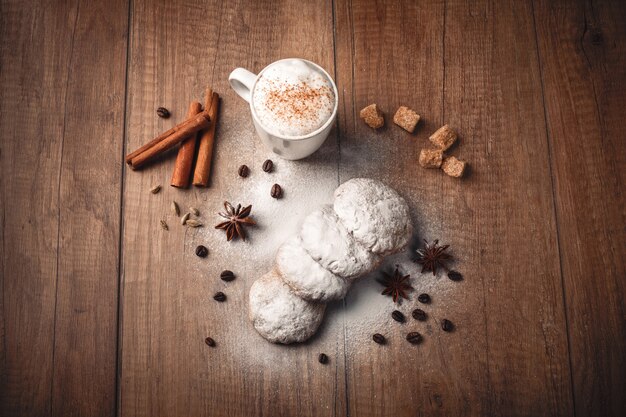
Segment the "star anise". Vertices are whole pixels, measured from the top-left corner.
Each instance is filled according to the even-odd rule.
[[[449,270],[444,263],[452,259],[451,255],[446,252],[449,246],[447,245],[440,246],[438,240],[435,240],[431,245],[424,239],[425,247],[426,248],[417,250],[417,263],[422,265],[421,273],[433,271],[432,272],[435,276],[439,267],[449,272]]]
[[[383,272],[384,279],[378,281],[385,287],[382,294],[391,296],[394,302],[399,302],[401,298],[409,299],[407,293],[414,290],[409,281],[411,275],[404,275],[400,273],[398,267],[396,267],[393,273],[390,274]]]
[[[221,229],[226,231],[227,241],[229,241],[240,236],[245,242],[246,236],[244,229],[244,225],[254,225],[257,223],[249,217],[252,206],[250,205],[242,209],[241,204],[238,204],[235,209],[229,202],[225,201],[224,204],[225,212],[220,212],[219,215],[228,220],[222,222],[215,226],[216,229]]]

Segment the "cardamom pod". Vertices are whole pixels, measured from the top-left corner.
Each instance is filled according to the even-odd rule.
[[[194,227],[194,228],[203,226],[204,225],[200,222],[194,219],[188,219],[185,224],[190,227]]]
[[[161,188],[161,185],[157,185],[153,187],[152,187],[150,191],[152,194],[156,194],[160,192]]]
[[[180,216],[180,209],[178,205],[175,201],[172,201],[171,208],[172,211],[177,217]]]
[[[165,220],[160,220],[160,224],[162,229],[166,231],[169,230],[168,226]]]
[[[188,220],[190,216],[190,213],[186,213],[181,219],[181,225],[185,225]]]

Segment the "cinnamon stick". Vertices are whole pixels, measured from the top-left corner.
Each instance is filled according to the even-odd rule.
[[[196,145],[197,138],[197,134],[193,134],[189,138],[182,142],[178,152],[171,180],[171,186],[182,188],[187,188],[189,185]],[[191,118],[202,111],[202,107],[200,103],[196,101],[190,102],[187,118]]]
[[[194,172],[193,181],[193,185],[205,187],[208,186],[211,167],[216,127],[219,108],[219,95],[211,90],[207,89],[205,100],[205,111],[207,111],[212,122],[207,130],[205,130],[200,137],[196,164]]]
[[[129,155],[136,154],[136,156],[130,158],[130,165],[132,169],[136,169],[155,159],[160,155],[183,141],[200,130],[208,128],[211,124],[209,114],[205,111],[200,113],[171,129],[175,132],[165,136],[166,132],[160,135],[148,144],[141,147],[146,149],[139,153],[138,150]]]
[[[162,133],[158,136],[149,142],[143,145],[134,151],[128,154],[125,158],[126,163],[130,164],[132,159],[141,153],[145,151],[150,148],[177,131],[184,127],[188,123],[190,123],[192,118],[188,118],[181,123]]]

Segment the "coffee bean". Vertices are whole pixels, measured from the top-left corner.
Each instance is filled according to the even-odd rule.
[[[418,308],[412,312],[412,314],[413,318],[419,321],[424,321],[427,319],[427,315],[426,312]]]
[[[392,318],[396,321],[402,323],[406,322],[405,321],[405,317],[403,313],[397,310],[396,310],[392,312]]]
[[[408,341],[413,344],[419,344],[423,339],[422,335],[420,333],[416,332],[409,332],[406,337],[407,341]]]
[[[205,342],[208,346],[213,347],[217,346],[216,345],[216,342],[211,337],[207,337],[205,340]]]
[[[195,253],[198,257],[205,258],[208,254],[209,251],[208,250],[205,246],[201,245],[200,245],[196,247]]]
[[[170,117],[170,113],[168,109],[164,107],[159,107],[156,111],[157,115],[162,118],[168,118]]]
[[[229,270],[225,270],[221,272],[220,277],[223,281],[229,282],[234,280],[235,278],[235,276],[233,272]]]
[[[271,197],[278,199],[282,197],[282,189],[280,185],[278,184],[274,184],[271,189]]]
[[[214,295],[213,299],[219,302],[222,302],[226,300],[226,295],[222,292],[218,292]]]
[[[378,333],[377,333],[373,335],[373,340],[378,344],[385,344],[386,342],[386,340],[384,336]]]
[[[267,173],[271,172],[273,169],[273,163],[270,159],[266,159],[268,160],[265,160],[262,166],[263,171]]]
[[[431,299],[429,295],[425,293],[418,295],[418,301],[422,303],[427,304],[431,302]]]
[[[238,170],[238,175],[243,178],[244,178],[248,177],[249,173],[249,169],[248,166],[244,164],[245,165],[241,165]]]
[[[452,270],[448,272],[448,277],[450,280],[457,281],[461,281],[463,278],[462,274],[456,271]]]
[[[320,353],[318,357],[318,361],[322,364],[326,364],[327,363],[329,358],[328,357],[326,354],[322,353]]]
[[[454,330],[454,324],[450,321],[447,319],[443,319],[441,324],[442,330],[447,331],[445,332],[450,332]]]

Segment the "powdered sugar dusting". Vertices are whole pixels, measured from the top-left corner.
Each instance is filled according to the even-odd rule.
[[[261,149],[252,129],[244,123],[230,123],[220,125],[223,138],[237,138],[237,142],[252,145],[252,163],[250,153],[230,152],[232,141],[222,141],[217,148],[215,183],[211,193],[202,192],[194,193],[205,227],[198,229],[186,229],[184,249],[188,274],[186,285],[195,303],[184,308],[202,312],[200,320],[208,325],[211,334],[221,343],[229,340],[228,355],[247,371],[252,372],[259,367],[289,365],[305,351],[313,351],[311,361],[315,361],[316,349],[310,346],[325,346],[323,350],[332,355],[335,335],[345,332],[349,343],[370,342],[373,330],[378,329],[383,333],[398,332],[398,338],[403,338],[400,326],[390,326],[388,316],[395,307],[390,298],[380,295],[382,288],[375,280],[381,273],[377,271],[356,282],[345,300],[329,304],[326,318],[315,336],[305,344],[287,347],[264,342],[247,319],[248,291],[253,281],[266,271],[271,269],[277,249],[290,236],[296,234],[305,216],[323,204],[333,202],[333,191],[339,184],[331,179],[336,176],[335,149],[330,142],[309,159],[297,162],[284,161]],[[253,205],[252,216],[260,225],[249,229],[249,242],[238,241],[227,243],[223,231],[212,228],[221,219],[216,216],[223,200]],[[420,236],[428,237],[437,236],[440,228],[436,215],[431,216],[424,196],[408,187],[403,181],[388,181],[384,182],[398,190],[406,198],[411,200],[412,216]],[[386,260],[384,267],[390,268],[397,263],[412,276],[412,280],[421,291],[431,291],[442,280],[420,275],[418,267],[409,261],[408,250]],[[238,340],[258,340],[260,343],[244,344],[231,342],[233,330],[223,327],[220,317],[227,308],[231,323],[237,323]],[[248,178],[233,180],[228,174],[236,175],[237,166],[248,163],[252,173]],[[269,194],[271,186],[277,181],[284,188],[285,194],[282,200],[272,199]],[[223,282],[217,278],[221,269],[232,269],[238,277],[231,283]],[[260,170],[260,163],[269,156],[277,165],[274,173],[266,174]],[[193,255],[193,249],[200,243],[210,248],[208,259],[202,260]],[[209,298],[217,290],[224,290],[229,297],[228,303],[212,303]],[[407,314],[414,308],[416,294],[412,294],[412,301],[403,303],[400,309]],[[228,152],[228,159],[219,156],[223,152]],[[348,355],[352,355],[354,351],[347,349]],[[200,298],[193,294],[204,294]]]

